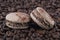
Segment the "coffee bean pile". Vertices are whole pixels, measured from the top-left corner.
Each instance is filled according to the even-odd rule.
[[[60,0],[0,0],[0,40],[59,40],[60,38]],[[5,20],[6,22],[5,17],[6,15],[11,12],[18,12],[16,11],[20,12],[24,12],[29,14],[31,11],[37,7],[40,6],[38,7],[43,7],[53,18],[56,22],[55,26],[53,26],[55,27],[49,30],[47,30],[37,27],[39,25],[36,25],[35,22],[34,24],[32,20],[31,25],[29,22],[29,26],[31,26],[27,29],[21,29],[23,30],[17,29],[19,30],[8,28],[5,24]]]

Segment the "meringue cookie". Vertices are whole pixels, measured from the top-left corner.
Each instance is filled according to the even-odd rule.
[[[30,15],[34,22],[36,22],[40,27],[45,29],[49,29],[53,28],[53,27],[55,23],[55,22],[51,16],[42,8],[40,7],[38,7],[32,11]]]
[[[9,13],[6,17],[6,25],[11,28],[17,29],[21,29],[28,28],[28,25],[27,25],[30,20],[30,16],[28,14],[21,12],[12,12],[14,13]]]

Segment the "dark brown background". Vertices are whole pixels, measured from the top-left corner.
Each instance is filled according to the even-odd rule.
[[[0,40],[59,40],[60,38],[60,0],[0,0]],[[13,12],[18,12],[16,11],[24,12],[30,14],[32,10],[36,8],[37,7],[41,7],[45,9],[52,17],[55,21],[56,23],[56,25],[53,29],[47,30],[40,28],[38,28],[38,25],[34,25],[36,24],[31,22],[30,24],[29,22],[30,28],[23,30],[17,30],[9,28],[5,25],[5,17],[8,13]],[[39,29],[39,30],[38,31],[38,29]]]

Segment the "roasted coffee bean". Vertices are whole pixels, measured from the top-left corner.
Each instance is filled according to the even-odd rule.
[[[60,40],[60,20],[58,18],[60,18],[59,14],[60,15],[59,9],[60,10],[60,0],[0,0],[0,13],[1,15],[0,16],[2,16],[3,18],[0,18],[1,19],[0,21],[1,24],[0,25],[1,25],[1,28],[0,29],[1,32],[0,32],[1,35],[0,35],[0,40],[20,40],[21,39],[21,40],[33,40],[34,39],[34,40]],[[32,24],[36,25],[34,23],[31,24],[30,22],[31,28],[27,29],[27,30],[21,31],[19,28],[17,31],[16,29],[12,29],[10,28],[5,25],[5,20],[4,19],[5,19],[5,17],[8,14],[12,12],[17,12],[18,11],[18,12],[24,12],[28,14],[29,13],[30,14],[32,12],[32,10],[34,10],[36,7],[43,7],[49,14],[52,15],[52,18],[56,18],[54,19],[57,23],[56,23],[58,25],[51,30],[44,30],[43,32],[40,33],[37,33],[37,36],[34,38],[33,37],[31,38],[31,37],[33,33],[36,33],[36,32],[38,29],[35,29],[34,28],[32,29]],[[7,33],[7,31],[10,31],[11,32],[11,35],[13,33],[13,36],[7,37],[6,33]],[[19,37],[21,33],[22,35],[27,34],[27,35],[25,35],[25,37],[21,38]],[[47,35],[47,39],[46,39],[46,36],[45,35]],[[19,6],[19,8],[15,8]],[[59,13],[58,15],[56,13]],[[36,26],[36,28],[39,26]],[[40,30],[43,28],[40,28]],[[57,38],[56,38],[56,35],[57,35]],[[56,28],[57,26],[58,28]],[[57,32],[56,34],[55,32]],[[41,35],[43,35],[42,37]],[[26,11],[23,10],[26,10]],[[58,12],[55,12],[58,11]],[[10,8],[12,8],[10,9]],[[44,31],[46,31],[44,32]],[[49,31],[47,32],[47,31]],[[29,34],[29,36],[28,35]],[[40,34],[42,34],[40,35]],[[27,11],[27,12],[26,12]],[[59,21],[58,20],[59,20]],[[3,23],[4,23],[4,24]],[[35,26],[34,26],[35,27]],[[55,29],[54,28],[55,28]],[[24,31],[25,31],[25,32]],[[38,36],[38,37],[37,37]],[[55,36],[55,37],[54,36]]]

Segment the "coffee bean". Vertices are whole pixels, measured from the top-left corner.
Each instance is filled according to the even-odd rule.
[[[60,21],[59,21],[59,18],[60,18],[60,13],[59,10],[60,10],[60,0],[0,0],[0,25],[1,27],[0,27],[0,40],[60,40],[59,36],[60,37]],[[37,25],[32,22],[32,24],[30,23],[31,27],[26,30],[24,30],[23,29],[21,30],[21,29],[16,30],[16,29],[12,29],[10,28],[5,25],[5,17],[8,14],[12,12],[17,12],[18,11],[18,12],[24,12],[28,14],[29,13],[30,14],[32,12],[32,10],[34,10],[36,7],[41,7],[44,8],[49,14],[52,15],[52,17],[57,23],[56,24],[58,25],[51,30],[45,30],[43,31],[41,30],[41,28],[40,29],[41,31],[36,32],[38,29],[34,29],[34,28],[32,28],[32,25]],[[22,34],[22,36],[20,34]],[[10,35],[12,35],[10,36]],[[32,35],[34,35],[32,36]],[[22,38],[22,37],[24,37]],[[58,14],[57,14],[58,13]],[[4,24],[3,23],[4,23]],[[34,26],[35,27],[35,26]],[[37,26],[36,26],[37,27]],[[57,27],[57,28],[56,27]],[[42,32],[41,32],[42,31]],[[9,35],[9,36],[8,36]],[[34,38],[35,37],[35,38]],[[46,39],[47,38],[47,39]]]

